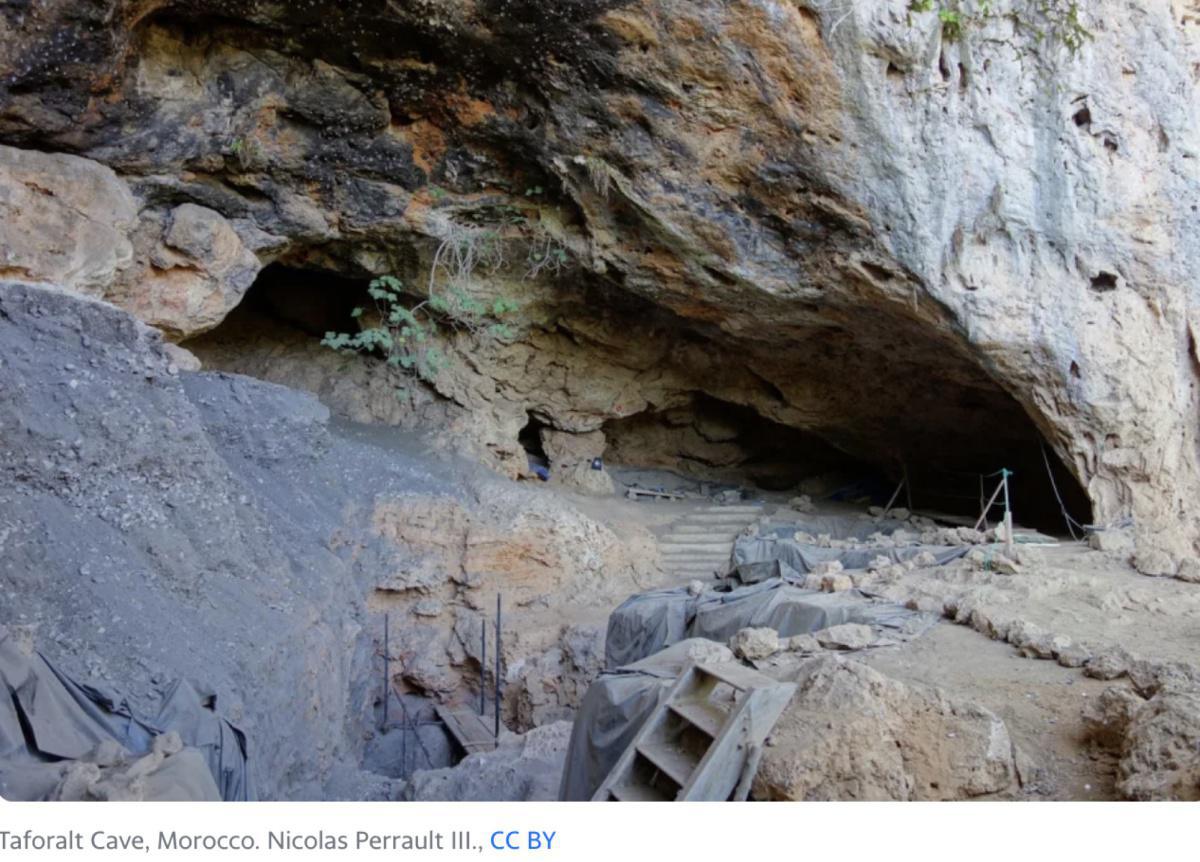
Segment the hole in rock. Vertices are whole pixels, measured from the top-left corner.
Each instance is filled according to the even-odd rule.
[[[930,393],[929,404],[913,403],[911,415],[877,417],[893,429],[894,451],[879,451],[877,438],[854,439],[857,431],[819,435],[768,420],[751,409],[698,393],[689,404],[610,421],[603,427],[607,440],[606,463],[627,469],[664,470],[696,480],[756,487],[768,492],[801,492],[829,502],[886,505],[906,473],[910,484],[895,497],[895,505],[953,517],[958,522],[973,523],[998,485],[1000,468],[1011,469],[1010,500],[1017,524],[1056,536],[1068,534],[1062,508],[1078,523],[1090,523],[1090,504],[1079,484],[1048,447],[1043,455],[1043,439],[1016,403],[1002,393],[989,394],[996,404],[985,399],[953,404],[965,396],[948,392]],[[960,410],[972,415],[972,432],[962,436],[955,424],[963,422]],[[1001,497],[989,517],[989,524],[996,525],[1002,514]],[[991,438],[976,429],[985,428],[994,422]],[[826,441],[842,441],[844,448]]]
[[[542,471],[549,470],[549,460],[544,449],[542,439],[542,432],[547,426],[530,412],[527,423],[518,434],[518,442],[525,451],[530,469],[542,477]],[[548,472],[543,477],[548,476]]]
[[[352,323],[351,311],[356,307],[370,304],[367,288],[370,279],[355,279],[324,270],[296,268],[277,263],[264,268],[239,305],[227,318],[222,327],[250,322],[246,318],[255,318],[256,324],[273,323],[319,337],[330,331],[349,331]]]
[[[698,393],[688,405],[660,411],[652,410],[608,422],[604,427],[607,441],[606,462],[626,467],[667,470],[694,479],[756,486],[765,490],[781,491],[797,487],[805,479],[823,475],[835,484],[844,478],[845,493],[876,497],[887,485],[880,470],[841,452],[813,434],[767,420],[751,409]]]
[[[1105,271],[1101,271],[1090,279],[1090,283],[1093,290],[1100,292],[1108,292],[1114,290],[1118,287],[1118,275]]]
[[[304,268],[276,263],[265,267],[240,302],[214,330],[184,342],[184,346],[198,356],[206,368],[245,374],[300,388],[311,388],[313,382],[307,379],[320,368],[315,359],[329,351],[319,343],[327,332],[355,332],[358,325],[351,313],[355,307],[372,307],[372,301],[367,293],[370,277],[355,278],[320,268]]]

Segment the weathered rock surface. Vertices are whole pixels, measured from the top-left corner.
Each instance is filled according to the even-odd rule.
[[[731,638],[729,646],[736,657],[750,660],[767,658],[785,648],[785,643],[780,640],[778,632],[772,628],[746,628],[739,631]]]
[[[604,633],[595,627],[573,626],[564,630],[559,644],[540,656],[518,662],[510,667],[505,685],[509,692],[509,701],[514,704],[510,726],[521,731],[572,718],[588,689],[604,668]]]
[[[1200,800],[1200,684],[1190,681],[1181,684],[1177,681],[1165,684],[1146,700],[1128,687],[1114,686],[1107,689],[1084,716],[1093,737],[1119,754],[1117,789],[1128,798],[1136,800]]]
[[[520,737],[509,736],[496,751],[473,754],[454,767],[415,773],[401,794],[402,799],[423,801],[557,801],[564,762],[573,725],[567,721],[560,721],[532,730]]]
[[[1140,558],[1162,573],[1197,555],[1198,523],[1188,503],[1199,492],[1194,361],[1196,241],[1196,16],[1169,0],[1084,10],[1092,36],[1074,56],[1040,34],[1038,4],[1000,0],[952,40],[934,13],[912,13],[906,0],[735,4],[673,0],[427,4],[415,2],[285,5],[155,1],[129,15],[125,0],[50,0],[28,15],[13,6],[0,16],[0,140],[36,161],[35,150],[67,152],[92,161],[61,168],[104,178],[122,214],[109,223],[43,181],[61,169],[53,162],[5,183],[21,260],[0,263],[5,274],[54,279],[117,300],[177,337],[209,328],[241,295],[256,260],[360,276],[392,271],[413,286],[426,283],[435,251],[479,223],[509,226],[509,266],[489,275],[486,290],[516,292],[527,304],[517,337],[482,348],[468,332],[448,338],[451,367],[430,385],[470,417],[457,429],[505,470],[521,469],[517,435],[532,412],[556,430],[585,433],[648,411],[659,417],[705,393],[878,462],[985,461],[1037,475],[1040,432],[1086,489],[1099,524],[1134,517]],[[689,420],[686,435],[711,459],[741,458],[720,429]],[[206,211],[208,242],[179,241],[174,226],[183,206]],[[371,412],[408,414],[379,391]],[[545,247],[567,252],[564,266],[546,266]],[[375,369],[356,385],[390,391]]]
[[[848,623],[834,626],[815,632],[813,636],[821,646],[828,649],[849,650],[855,650],[864,648],[872,644],[876,639],[874,631],[868,625]]]
[[[322,798],[334,776],[341,787],[376,786],[346,775],[362,762],[364,737],[376,729],[385,615],[390,614],[390,665],[398,686],[451,701],[474,697],[466,682],[477,679],[480,614],[501,590],[506,599],[505,667],[511,674],[521,661],[558,646],[578,670],[578,686],[597,667],[598,646],[564,623],[564,607],[635,591],[638,566],[653,566],[653,554],[555,500],[459,460],[432,461],[422,442],[394,431],[335,423],[313,396],[236,375],[178,372],[159,335],[113,306],[65,292],[0,281],[0,596],[0,623],[33,626],[49,657],[77,679],[126,692],[135,711],[153,715],[162,681],[183,677],[214,694],[221,714],[247,732],[254,780],[264,798]],[[575,693],[564,690],[553,706],[570,708]],[[87,769],[86,784],[104,780]]]
[[[1128,798],[1140,800],[1200,800],[1200,688],[1180,689],[1168,688],[1155,695],[1132,715],[1126,730],[1119,767],[1120,777],[1118,787]]]
[[[1013,746],[1003,721],[987,710],[923,686],[908,685],[889,678],[857,662],[827,656],[814,659],[799,668],[796,694],[770,735],[754,786],[754,797],[762,799],[811,800],[921,800],[970,798],[1014,789],[1018,780]]]
[[[56,283],[81,293],[103,296],[133,263],[133,250],[129,237],[138,219],[138,205],[128,186],[111,169],[91,160],[63,154],[49,154],[0,146],[0,278],[17,278]]]

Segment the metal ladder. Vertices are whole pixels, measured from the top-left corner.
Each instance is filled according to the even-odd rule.
[[[726,801],[736,793],[744,799],[757,766],[762,744],[795,691],[795,683],[783,683],[734,662],[689,664],[650,716],[592,798],[597,801]]]

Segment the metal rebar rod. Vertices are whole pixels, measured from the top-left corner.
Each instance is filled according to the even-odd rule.
[[[390,653],[389,644],[390,614],[385,613],[384,647],[383,652],[384,663],[383,682],[383,711],[381,731],[386,732],[389,717],[390,685]]]
[[[482,718],[486,713],[486,683],[487,653],[486,649],[487,631],[486,617],[481,615],[481,633],[480,674],[479,713]]]
[[[498,591],[496,602],[495,670],[494,689],[494,735],[496,748],[498,747],[500,727],[501,681],[502,608],[501,603],[501,595]]]

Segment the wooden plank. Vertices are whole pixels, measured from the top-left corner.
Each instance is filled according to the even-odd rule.
[[[453,710],[438,704],[434,710],[460,748],[468,754],[484,751],[490,751],[495,748],[496,742],[492,729],[488,727],[484,719],[471,709]]]
[[[648,498],[670,500],[677,501],[685,499],[685,494],[661,491],[656,491],[631,487],[627,489],[626,496],[630,499]]]
[[[657,788],[649,785],[641,784],[625,784],[619,786],[615,786],[610,789],[610,794],[614,801],[632,801],[636,802],[653,801],[672,801],[669,796]]]
[[[795,691],[795,683],[779,683],[772,680],[772,686],[752,688],[739,703],[736,710],[693,773],[693,779],[681,791],[678,797],[679,801],[724,801],[729,799],[743,780],[746,762],[754,746],[762,744]]]
[[[687,784],[701,759],[677,745],[658,743],[656,744],[640,744],[636,752],[682,787]]]
[[[741,690],[748,691],[755,688],[768,687],[777,684],[774,679],[744,666],[736,662],[722,662],[718,663],[696,665],[699,672],[726,683]]]
[[[693,699],[669,703],[668,707],[679,716],[709,736],[715,738],[728,718],[729,711],[722,709],[719,705],[708,699]]]

